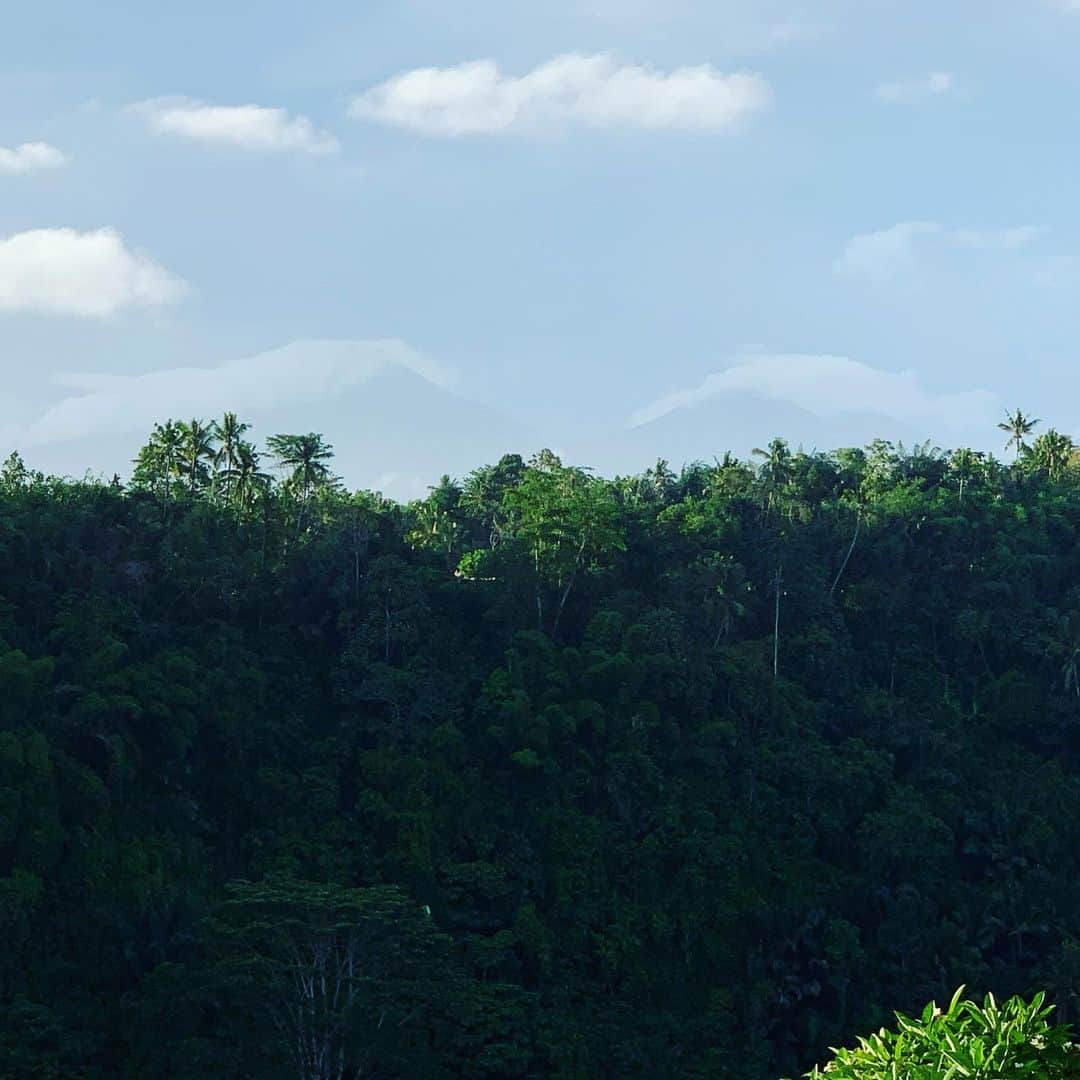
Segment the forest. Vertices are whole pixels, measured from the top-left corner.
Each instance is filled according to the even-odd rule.
[[[347,487],[335,476],[331,434],[255,434],[236,416],[158,424],[125,479],[46,477],[12,453],[0,471],[0,1078],[19,1080],[154,1078],[627,1077],[768,1080],[805,1073],[837,1047],[966,986],[974,996],[1046,993],[1064,1024],[1080,1012],[1080,453],[1068,438],[1017,411],[1002,422],[1003,455],[883,442],[830,452],[803,451],[778,438],[744,461],[730,455],[606,480],[547,453],[505,456],[406,505]]]

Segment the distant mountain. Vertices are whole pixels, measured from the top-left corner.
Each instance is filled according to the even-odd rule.
[[[673,409],[657,419],[611,432],[601,438],[583,440],[570,446],[572,460],[590,465],[603,474],[639,472],[664,457],[675,468],[695,460],[711,461],[729,451],[741,458],[749,458],[754,447],[763,447],[776,435],[785,438],[793,449],[832,450],[839,446],[863,446],[878,437],[911,446],[931,438],[932,433],[882,414],[847,412],[824,418],[794,404],[746,391],[723,394]]]
[[[516,452],[526,456],[539,447],[538,437],[530,429],[494,409],[471,401],[406,369],[385,371],[331,401],[303,402],[250,415],[257,431],[265,436],[279,431],[323,433],[335,450],[334,468],[353,487],[374,488],[397,498],[408,499],[424,495],[443,473],[459,479],[482,464],[496,461],[503,453]]]
[[[400,342],[301,341],[213,368],[177,368],[134,376],[70,375],[60,382],[73,392],[20,431],[5,434],[32,467],[66,476],[129,474],[132,461],[155,422],[172,419],[213,418],[230,408],[253,427],[250,435],[260,444],[272,433],[317,431],[335,447],[334,467],[350,487],[374,488],[403,501],[421,495],[445,473],[459,477],[507,452],[530,453],[542,444],[531,430],[494,409],[466,399],[452,390],[450,377]]]
[[[453,376],[400,341],[345,341],[307,340],[212,367],[184,367],[133,375],[71,374],[57,380],[67,395],[21,429],[3,431],[0,452],[17,445],[31,466],[62,475],[129,473],[133,458],[156,422],[168,419],[212,418],[232,409],[253,426],[251,434],[260,445],[269,434],[320,431],[335,448],[334,467],[350,487],[376,489],[402,501],[422,496],[445,473],[457,478],[512,451],[526,456],[547,445],[570,463],[586,466],[603,476],[639,472],[664,457],[675,468],[693,460],[711,461],[730,451],[743,459],[778,435],[808,451],[866,444],[879,437],[911,446],[931,438],[942,445],[979,445],[995,430],[988,420],[976,431],[941,431],[942,423],[901,420],[886,414],[890,392],[912,392],[905,380],[876,375],[872,393],[862,392],[863,410],[835,408],[833,393],[844,394],[846,378],[865,378],[865,367],[828,358],[830,383],[816,380],[804,399],[818,402],[817,412],[774,395],[743,388],[666,400],[640,414],[647,419],[635,426],[542,434],[498,409],[472,401],[453,390]],[[942,418],[978,415],[977,408],[938,409]]]

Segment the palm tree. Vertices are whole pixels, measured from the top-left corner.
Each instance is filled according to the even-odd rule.
[[[1071,465],[1076,448],[1071,437],[1050,429],[1036,439],[1031,449],[1031,460],[1036,467],[1046,472],[1050,480],[1057,481]]]
[[[458,545],[463,529],[458,510],[462,494],[461,489],[448,475],[444,475],[437,486],[429,487],[430,494],[427,499],[414,503],[411,508],[414,515],[414,527],[406,537],[416,546],[438,551],[444,554],[450,566],[456,563]]]
[[[333,458],[333,447],[325,442],[322,434],[308,433],[301,435],[278,434],[267,439],[267,446],[276,459],[279,468],[291,470],[286,482],[299,493],[302,501],[306,501],[310,494],[315,488],[337,482],[326,462]]]
[[[266,489],[271,479],[269,474],[260,470],[260,455],[251,443],[238,438],[233,451],[233,467],[226,475],[231,495],[235,496],[238,505],[242,511],[249,510],[257,494]]]
[[[771,512],[774,506],[787,492],[792,482],[792,456],[787,441],[781,438],[774,438],[765,449],[755,447],[751,453],[764,459],[759,468],[759,474],[766,497],[765,506],[767,512]]]
[[[1012,414],[1007,414],[1005,420],[997,425],[999,429],[1009,434],[1009,438],[1005,445],[1006,451],[1014,446],[1017,459],[1023,451],[1027,449],[1026,437],[1041,421],[1036,418],[1030,418],[1024,415],[1018,407]]]
[[[186,478],[189,493],[194,494],[197,488],[207,481],[207,472],[205,463],[215,458],[215,432],[214,425],[208,425],[197,419],[192,419],[189,423],[179,425],[182,441],[180,457],[180,467]]]
[[[286,488],[297,496],[297,535],[302,531],[306,508],[313,492],[319,488],[336,486],[339,480],[331,471],[326,462],[333,458],[333,449],[318,432],[299,435],[280,434],[268,437],[267,446],[276,459],[278,468],[290,471],[286,481]]]
[[[226,485],[225,499],[228,505],[232,501],[232,481],[237,462],[237,449],[245,432],[250,428],[248,424],[240,422],[234,412],[226,411],[220,421],[216,421],[213,426],[219,445],[214,457],[214,469],[223,469]]]
[[[899,441],[896,448],[896,471],[898,476],[919,482],[928,487],[937,487],[944,478],[948,465],[947,457],[939,447],[933,445],[929,439],[924,442],[914,444],[910,451],[905,450],[903,443]]]
[[[183,472],[184,426],[169,419],[165,424],[156,424],[147,443],[141,448],[136,459],[132,480],[135,485],[160,493],[163,513],[167,513],[175,485],[180,479]]]
[[[756,479],[755,469],[752,464],[741,461],[729,451],[725,451],[722,459],[714,458],[714,467],[709,469],[704,485],[704,496],[721,500],[748,497]]]
[[[949,460],[949,468],[958,481],[959,493],[959,502],[963,501],[965,488],[977,475],[983,463],[983,455],[965,447],[955,450]]]
[[[659,501],[665,502],[672,493],[677,479],[666,459],[658,458],[655,466],[645,471],[643,478],[647,486]]]

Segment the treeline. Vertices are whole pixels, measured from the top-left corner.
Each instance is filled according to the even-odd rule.
[[[157,426],[127,482],[50,479],[11,456],[0,472],[0,1077],[716,1077],[755,1080],[799,1073],[851,1038],[964,983],[975,993],[1049,993],[1066,1021],[1076,1020],[1080,991],[1080,472],[1071,442],[1019,413],[1005,421],[1016,460],[887,444],[808,455],[777,439],[747,463],[730,457],[605,481],[546,452],[527,461],[512,454],[407,506],[344,487],[333,474],[332,449],[320,435],[273,435],[261,453],[238,418]]]

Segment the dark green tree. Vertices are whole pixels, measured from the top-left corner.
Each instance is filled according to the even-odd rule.
[[[388,1032],[397,1034],[430,1007],[431,989],[440,980],[435,966],[445,962],[440,937],[428,911],[415,904],[398,888],[383,885],[357,889],[286,879],[271,879],[259,883],[235,882],[226,887],[229,895],[212,927],[226,971],[253,1007],[265,1012],[279,1038],[282,1051],[292,1061],[297,1080],[341,1080],[342,1076],[368,1073],[377,1062]]]

